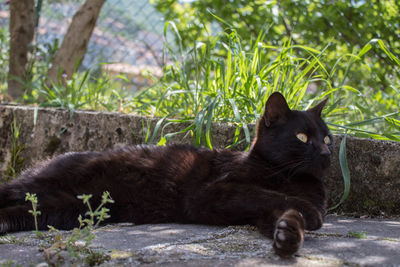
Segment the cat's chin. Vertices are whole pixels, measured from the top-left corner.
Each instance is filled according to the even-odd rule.
[[[319,157],[319,158],[314,160],[309,166],[305,166],[306,172],[311,174],[315,177],[318,178],[322,178],[322,177],[326,172],[330,165],[330,158],[328,157]]]
[[[315,177],[319,179],[322,179],[325,174],[327,169],[325,168],[315,167],[317,168],[313,168],[311,171],[311,172],[313,175]]]
[[[298,168],[293,172],[291,173],[294,174],[289,176],[292,176],[296,177],[301,176],[311,176],[320,179],[324,176],[325,172],[326,174],[327,167],[325,167],[321,164],[314,164],[310,166],[303,166]]]
[[[326,160],[325,162],[325,160],[321,162],[321,168],[323,171],[327,170],[330,166],[330,160]]]
[[[324,174],[326,170],[330,167],[331,163],[331,161],[329,157],[323,157],[318,160],[318,164],[315,166],[319,166],[316,168],[319,168]]]

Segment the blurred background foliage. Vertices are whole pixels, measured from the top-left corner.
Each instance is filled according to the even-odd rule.
[[[194,42],[207,40],[222,30],[229,32],[233,29],[241,36],[242,46],[249,49],[260,33],[264,33],[263,42],[273,45],[281,46],[290,40],[292,44],[304,45],[319,50],[324,50],[328,68],[333,66],[339,57],[358,51],[374,38],[382,39],[392,50],[394,54],[400,55],[400,2],[393,0],[386,1],[372,0],[337,0],[333,1],[293,0],[284,1],[242,0],[200,0],[188,2],[181,2],[177,0],[153,0],[156,8],[165,16],[166,20],[174,20],[182,38],[182,44],[185,48],[193,46]],[[367,74],[365,68],[355,66],[348,80],[349,85],[358,86],[364,81],[366,75],[371,75],[375,83],[366,85],[383,90],[389,87],[391,77],[386,73],[391,73],[396,65],[381,50],[373,48],[370,56],[364,59],[372,71]],[[394,75],[400,75],[397,70]]]
[[[330,98],[324,115],[334,133],[347,132],[357,136],[400,141],[400,27],[399,22],[400,2],[392,0],[383,1],[369,0],[334,1],[290,0],[281,1],[239,0],[200,0],[194,1],[160,0],[144,1],[113,0],[106,3],[101,14],[85,59],[70,80],[49,86],[46,75],[52,57],[58,48],[60,36],[54,39],[51,31],[37,36],[37,43],[33,44],[28,71],[30,80],[25,81],[27,90],[20,102],[42,106],[61,107],[71,109],[89,109],[128,112],[160,118],[160,125],[169,121],[190,123],[184,134],[190,131],[196,144],[212,147],[211,122],[229,122],[238,126],[236,134],[244,133],[244,139],[235,141],[249,144],[251,133],[247,124],[255,122],[263,111],[265,101],[272,92],[279,91],[286,96],[292,108],[306,109],[326,97]],[[153,72],[140,73],[147,79],[147,85],[137,88],[135,78],[129,77],[124,70],[113,72],[105,72],[103,67],[111,63],[121,63],[140,66],[152,64],[158,66],[163,72],[159,77]],[[65,25],[65,18],[71,17],[66,8],[77,8],[78,0],[43,2],[42,20],[50,24],[49,16],[57,14],[57,20],[54,25]],[[5,97],[8,60],[7,54],[9,34],[3,24],[0,33],[0,77],[2,102],[9,101]],[[167,135],[159,142],[164,143],[172,135]],[[121,45],[119,50],[113,50],[115,44]],[[91,61],[96,55],[100,62]]]
[[[333,95],[334,101],[343,113],[333,112],[334,121],[342,125],[359,126],[381,132],[385,131],[387,125],[378,123],[390,120],[380,117],[391,113],[397,119],[400,100],[399,94],[400,66],[398,59],[400,54],[400,2],[392,0],[385,1],[371,0],[332,1],[294,0],[285,1],[235,0],[226,1],[218,0],[181,1],[175,0],[152,0],[156,8],[169,20],[174,21],[181,38],[174,39],[185,48],[190,48],[200,41],[205,42],[212,40],[221,32],[230,33],[235,32],[240,38],[241,49],[247,53],[252,54],[261,34],[263,44],[278,47],[287,45],[308,47],[309,49],[297,49],[294,55],[300,58],[309,58],[310,49],[314,49],[319,52],[318,57],[323,66],[307,74],[314,77],[303,100],[314,97],[316,93],[326,92],[334,88],[340,88]],[[270,53],[260,53],[260,62],[268,62],[274,55]],[[217,55],[225,55],[229,50],[222,47],[213,51]],[[388,126],[397,130],[394,134],[398,134],[398,120],[394,119],[397,124]],[[297,61],[297,65],[304,69]]]

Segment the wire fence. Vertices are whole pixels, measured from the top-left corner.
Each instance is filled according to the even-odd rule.
[[[140,77],[143,70],[150,70],[153,76],[161,76],[161,70],[163,50],[163,30],[165,22],[162,15],[146,0],[107,0],[103,6],[89,43],[86,55],[80,67],[81,71],[88,69],[106,71],[114,74],[125,73],[130,78],[136,89],[149,84],[150,80]],[[61,43],[71,21],[82,2],[75,0],[64,0],[62,1],[43,1],[35,37],[35,44],[47,49]],[[0,0],[0,27],[8,29],[9,19],[9,2],[5,0]]]
[[[148,1],[138,0],[108,0],[104,5],[98,19],[97,24],[88,46],[88,50],[82,65],[83,69],[92,68],[99,64],[104,62],[111,63],[125,63],[134,66],[159,66],[161,62],[163,43],[162,35],[164,24],[163,18]],[[81,3],[74,2],[64,3],[48,3],[43,5],[38,28],[37,43],[42,44],[50,44],[54,43],[56,39],[61,40],[66,32],[70,21]]]

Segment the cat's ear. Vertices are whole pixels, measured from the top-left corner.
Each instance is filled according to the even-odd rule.
[[[290,111],[289,107],[283,95],[278,92],[274,92],[268,99],[265,106],[264,116],[263,114],[265,125],[266,127],[270,127],[272,123],[273,123],[280,119],[284,119],[286,116]]]
[[[328,100],[328,98],[326,98],[314,107],[308,110],[309,111],[313,112],[314,113],[319,116],[321,116],[322,111]]]

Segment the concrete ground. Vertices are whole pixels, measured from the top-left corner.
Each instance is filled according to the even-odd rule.
[[[326,217],[323,228],[314,232],[307,232],[304,245],[295,256],[288,259],[282,259],[275,255],[271,248],[271,240],[264,238],[253,227],[243,226],[218,227],[199,225],[162,224],[156,225],[142,225],[136,226],[129,224],[108,225],[94,231],[96,237],[88,247],[82,241],[74,242],[80,252],[67,252],[67,248],[62,241],[71,232],[53,233],[46,233],[40,238],[31,232],[19,233],[0,237],[0,266],[36,266],[58,265],[71,266],[83,266],[91,264],[99,264],[103,266],[130,266],[134,265],[153,266],[280,266],[288,265],[293,266],[400,266],[400,219],[361,219],[330,215]]]

